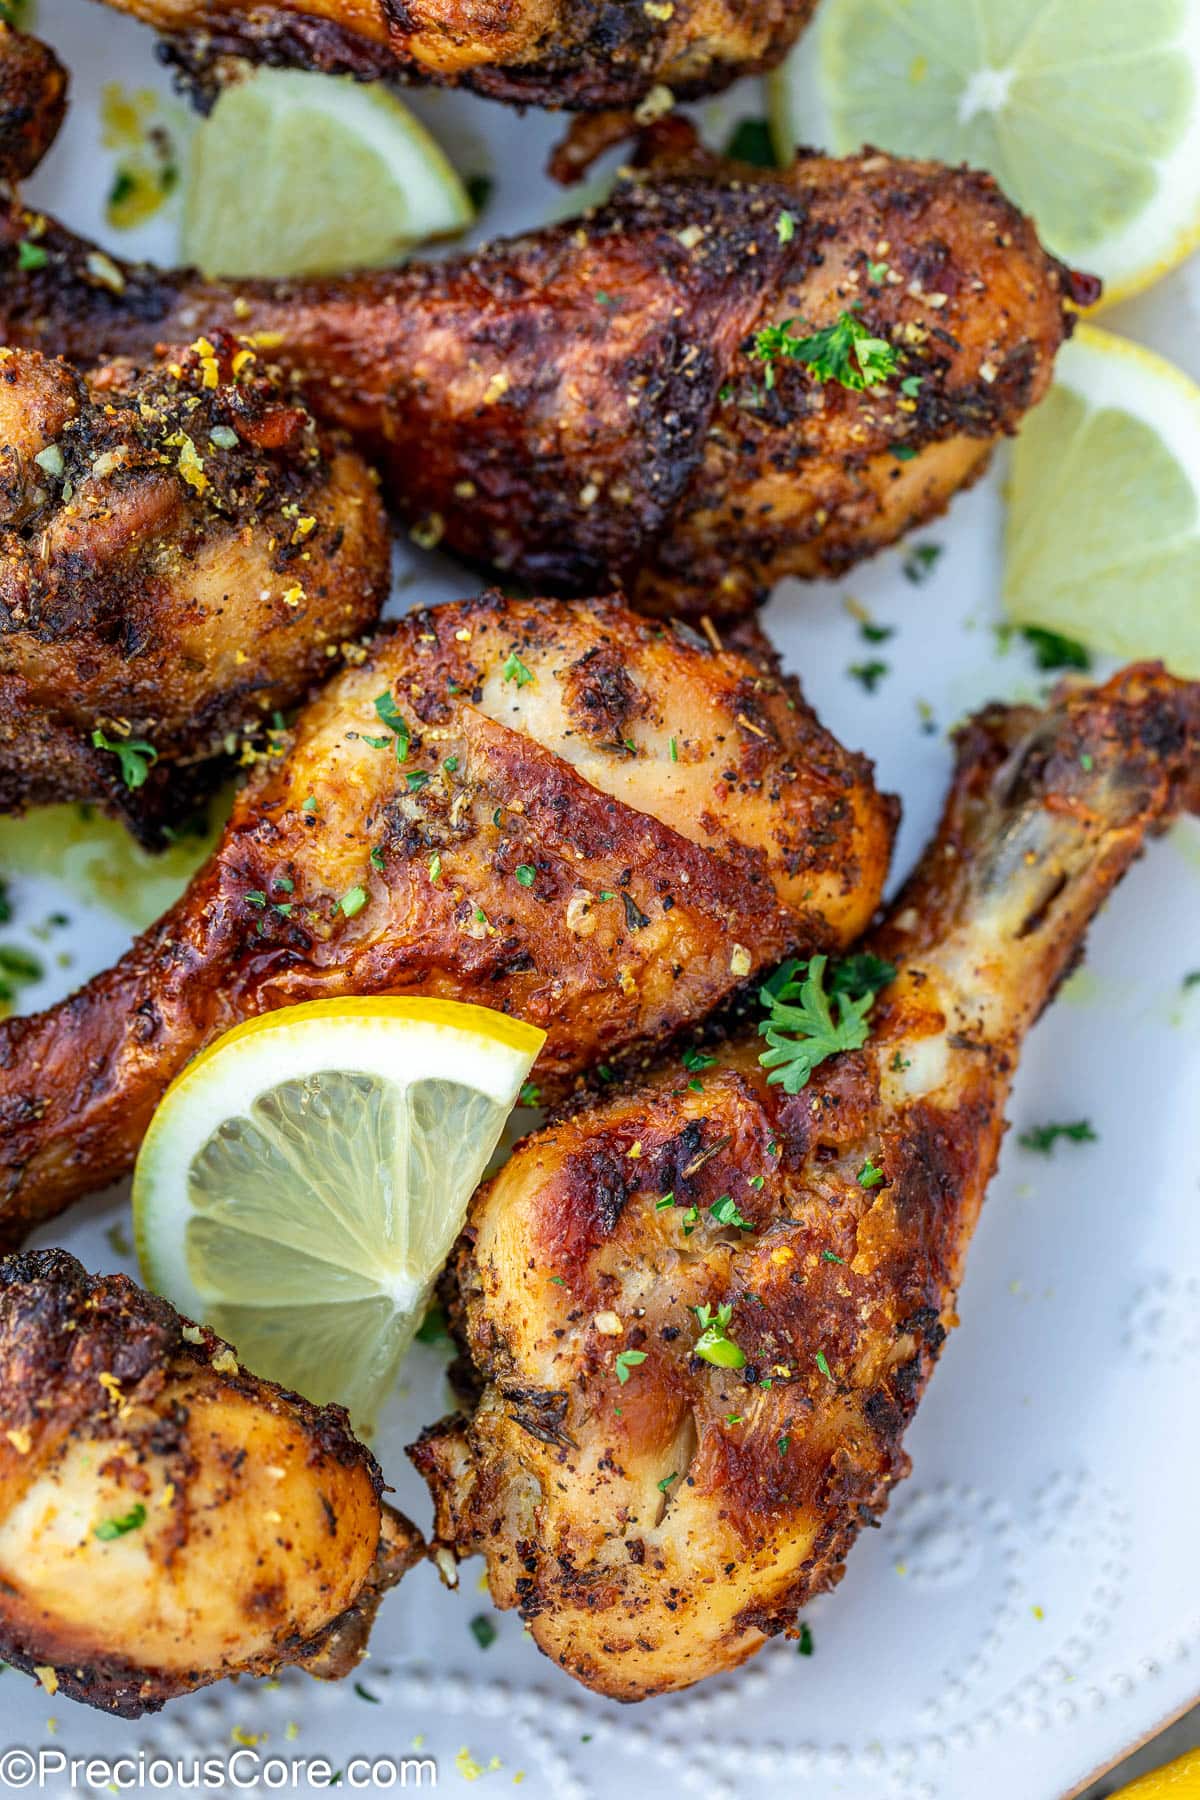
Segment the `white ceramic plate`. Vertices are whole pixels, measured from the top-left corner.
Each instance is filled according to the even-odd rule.
[[[249,1784],[255,1757],[324,1758],[337,1770],[358,1756],[432,1755],[450,1792],[480,1771],[488,1786],[565,1800],[675,1790],[882,1800],[1054,1800],[1200,1694],[1200,1433],[1200,1176],[1196,1145],[1200,988],[1183,993],[1182,976],[1200,964],[1200,831],[1189,822],[1155,845],[1097,924],[1087,961],[1030,1041],[1011,1107],[1015,1125],[1089,1116],[1101,1141],[1038,1158],[1009,1139],[973,1249],[955,1333],[907,1442],[916,1466],[878,1531],[863,1534],[840,1590],[809,1608],[814,1655],[779,1642],[738,1674],[632,1710],[591,1697],[537,1655],[515,1616],[494,1614],[470,1564],[456,1596],[420,1569],[386,1602],[358,1685],[323,1686],[293,1673],[278,1683],[224,1684],[132,1725],[48,1697],[13,1673],[0,1680],[0,1742],[109,1756],[143,1747],[171,1755],[243,1756],[228,1785]],[[945,546],[931,582],[914,587],[895,552],[836,587],[780,592],[768,625],[829,726],[876,757],[881,781],[904,795],[898,870],[909,867],[934,820],[950,764],[943,730],[982,698],[1036,696],[1040,680],[1022,646],[1000,653],[995,635],[1002,503],[996,474],[921,538]],[[102,144],[101,93],[106,81],[160,90],[169,119],[188,129],[146,31],[82,0],[42,0],[38,23],[73,71],[71,120],[31,196],[119,252],[174,257],[175,219],[161,216],[136,234],[105,233],[102,204],[117,160]],[[497,180],[486,228],[506,231],[573,208],[540,174],[560,124],[456,95],[418,94],[413,101],[467,173],[489,168]],[[68,888],[14,873],[15,937],[59,907],[72,917],[52,942],[73,956],[32,997],[48,1001],[113,957],[129,928]],[[384,1467],[414,1518],[427,1520],[428,1504],[401,1445],[449,1404],[439,1355],[418,1346],[380,1448]],[[1193,266],[1114,322],[1200,370],[1200,280]],[[81,1207],[38,1238],[67,1245],[91,1268],[133,1267],[113,1249],[111,1228],[126,1220],[124,1194]],[[404,547],[395,607],[469,593],[472,577]],[[883,650],[891,672],[871,697],[845,671],[863,655],[847,594],[899,629]],[[718,144],[733,117],[762,111],[758,87],[749,84],[698,113]],[[470,1622],[482,1613],[498,1630],[490,1649],[478,1646]],[[922,729],[922,702],[939,729]]]

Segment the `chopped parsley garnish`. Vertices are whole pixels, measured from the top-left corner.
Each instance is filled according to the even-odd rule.
[[[839,1052],[861,1049],[870,1032],[866,1021],[878,990],[868,986],[856,996],[832,986],[832,998],[838,1008],[836,1021],[824,983],[827,958],[822,953],[809,960],[803,979],[797,979],[805,965],[793,959],[784,964],[776,976],[759,991],[769,1016],[758,1027],[769,1047],[759,1057],[760,1064],[770,1071],[768,1081],[781,1084],[788,1095],[796,1095],[806,1086],[816,1066]]]
[[[749,1185],[757,1190],[761,1190],[764,1185],[765,1178],[760,1174],[749,1178]]]
[[[675,1199],[674,1192],[672,1191],[660,1197],[656,1202],[655,1207],[656,1212],[674,1207]]]
[[[816,1365],[823,1376],[832,1382],[833,1378],[827,1359],[824,1352],[819,1350],[816,1354],[815,1359]]]
[[[494,180],[488,173],[475,173],[466,177],[463,183],[476,215],[482,212],[487,205],[494,188]]]
[[[419,793],[427,786],[431,778],[428,772],[422,771],[411,771],[406,773],[405,778],[407,790],[411,793]]]
[[[532,683],[535,677],[514,650],[508,656],[502,668],[502,679],[507,682],[514,680],[519,688]]]
[[[317,802],[314,795],[309,794],[302,803],[302,810],[307,813],[314,813],[317,808]]]
[[[345,917],[350,918],[356,915],[366,905],[368,896],[365,889],[359,885],[349,890],[339,901],[339,908]]]
[[[906,377],[901,381],[900,386],[902,395],[907,398],[916,398],[924,379],[922,376],[912,375]]]
[[[147,1515],[145,1506],[138,1501],[126,1514],[103,1520],[94,1528],[94,1537],[101,1541],[112,1541],[144,1526]]]
[[[528,1080],[522,1084],[519,1094],[519,1104],[526,1107],[533,1107],[539,1103],[540,1089],[534,1082]]]
[[[814,1644],[811,1629],[806,1622],[800,1622],[799,1627],[797,1648],[799,1654],[805,1656],[812,1656],[814,1649]]]
[[[682,1220],[683,1236],[688,1237],[692,1235],[699,1222],[699,1210],[697,1205],[691,1204],[683,1211]]]
[[[737,1413],[730,1413],[725,1416],[725,1422],[727,1426],[744,1423],[744,1415]]]
[[[455,754],[444,758],[443,768],[449,773],[455,773],[459,765],[459,759]]]
[[[384,872],[385,862],[383,849],[381,845],[376,845],[369,851],[369,860],[373,868],[378,872]]]
[[[442,874],[442,864],[440,853],[435,851],[429,858],[428,867],[429,879],[432,884],[437,884]]]
[[[749,1231],[754,1229],[753,1223],[742,1215],[736,1203],[730,1195],[723,1195],[710,1208],[710,1216],[717,1224],[734,1226],[739,1229]]]
[[[893,1072],[902,1072],[911,1067],[911,1060],[903,1057],[900,1050],[898,1048],[894,1053],[888,1068]]]
[[[777,1447],[778,1451],[781,1456],[786,1456],[791,1442],[790,1436],[786,1434],[782,1434],[777,1440]]]
[[[368,1691],[364,1685],[360,1682],[353,1683],[353,1690],[358,1697],[364,1701],[376,1705],[381,1704],[380,1699]]]
[[[1186,991],[1200,984],[1200,970],[1193,970],[1185,974],[1182,981],[1182,988]]]
[[[44,247],[23,238],[18,245],[17,267],[22,271],[35,271],[44,268],[48,261],[48,253]]]
[[[866,993],[876,994],[893,981],[897,973],[897,966],[869,952],[859,952],[843,958],[835,965],[829,980],[829,989],[832,994],[845,994],[852,998],[859,998]]]
[[[679,1478],[678,1473],[673,1471],[657,1483],[658,1490],[662,1493],[666,1493],[671,1485]]]
[[[781,212],[776,221],[776,234],[781,244],[786,244],[794,240],[796,225],[796,219],[794,214],[786,210]]]
[[[408,759],[410,743],[410,731],[406,720],[399,710],[390,690],[386,690],[374,700],[374,709],[378,717],[393,732],[397,762],[402,764]],[[366,740],[378,747],[379,740]]]
[[[480,1648],[486,1650],[495,1642],[498,1635],[497,1628],[488,1616],[481,1614],[474,1617],[470,1622],[470,1629]]]
[[[859,1185],[865,1189],[870,1189],[880,1184],[883,1179],[883,1169],[875,1164],[869,1155],[858,1173],[856,1179]]]
[[[869,620],[860,621],[859,632],[864,641],[871,643],[882,643],[894,636],[896,630],[895,626],[879,625]]]
[[[878,658],[849,665],[847,669],[847,674],[858,681],[868,693],[874,693],[880,682],[890,671],[890,665]]]
[[[634,1368],[644,1362],[647,1357],[647,1352],[638,1350],[627,1350],[618,1353],[615,1359],[615,1368],[619,1384],[623,1386],[627,1383]]]
[[[943,546],[928,542],[915,545],[907,554],[903,563],[903,574],[908,581],[916,585],[922,584],[930,579],[943,552]]]
[[[247,903],[259,909],[264,909],[267,904],[266,896],[263,892],[256,890],[249,890],[244,896]]]
[[[676,738],[673,735],[669,740],[669,752],[671,763],[678,763],[678,751]]]
[[[1032,1128],[1018,1137],[1019,1146],[1033,1152],[1049,1155],[1060,1139],[1075,1143],[1093,1143],[1098,1141],[1098,1135],[1087,1119],[1066,1123],[1050,1123]]]
[[[886,282],[889,271],[889,264],[885,261],[873,261],[868,259],[866,265],[866,272],[868,283],[873,286],[880,287]]]
[[[36,983],[43,978],[45,971],[41,962],[36,956],[18,946],[0,945],[0,1003],[8,1004],[15,1000],[19,988]]]
[[[731,1336],[728,1329],[732,1318],[732,1304],[717,1305],[715,1313],[707,1303],[694,1309],[702,1331],[694,1346],[694,1353],[715,1366],[730,1369],[739,1369],[745,1366],[747,1360],[744,1352]]]
[[[779,325],[762,327],[755,336],[751,354],[765,364],[765,386],[774,387],[776,363],[781,360],[794,360],[808,367],[816,381],[834,381],[851,391],[864,391],[884,385],[899,369],[899,354],[887,339],[875,337],[853,311],[843,311],[833,325],[801,337],[793,332],[794,319],[785,320]]]
[[[119,758],[121,776],[127,788],[135,791],[146,782],[150,765],[158,759],[158,753],[154,746],[146,740],[136,739],[110,739],[101,729],[97,728],[93,731],[91,740],[94,747],[114,754]]]
[[[1067,668],[1086,671],[1092,667],[1090,653],[1084,645],[1063,635],[1037,626],[1028,625],[1020,628],[1022,636],[1034,651],[1036,665],[1040,670],[1049,671]]]
[[[516,878],[519,884],[527,888],[532,887],[536,878],[536,871],[531,865],[521,864],[515,869]]]
[[[690,1047],[684,1050],[682,1057],[683,1066],[690,1071],[698,1071],[715,1065],[718,1058],[696,1048]]]
[[[730,135],[724,149],[724,155],[730,159],[757,167],[772,168],[777,166],[769,125],[765,118],[746,117],[739,120]]]
[[[844,1266],[844,1259],[835,1253],[827,1249],[822,1249],[821,1254],[822,1260],[835,1264]]]

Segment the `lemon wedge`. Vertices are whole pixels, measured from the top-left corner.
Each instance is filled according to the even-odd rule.
[[[273,1012],[230,1031],[187,1067],[167,1091],[144,1140],[134,1176],[133,1209],[139,1258],[147,1285],[230,1340],[247,1367],[319,1402],[345,1403],[360,1430],[371,1430],[422,1318],[430,1290],[461,1228],[467,1206],[545,1037],[542,1031],[482,1007],[423,998],[326,1000]]]
[[[1002,598],[1013,621],[1036,624],[1123,658],[1158,657],[1177,675],[1200,677],[1200,388],[1163,358],[1109,333],[1084,325],[1058,355],[1055,384],[1042,404],[1026,418],[1014,450]]]
[[[798,143],[827,145],[841,155],[868,143],[889,151],[986,169],[1036,222],[1044,243],[1066,260],[1105,279],[1105,304],[1139,291],[1177,264],[1200,242],[1200,7],[1177,0],[1056,0],[972,0],[825,0],[817,24],[770,80],[770,113],[777,154],[787,161]]]
[[[387,87],[307,72],[261,68],[222,89],[212,111],[193,136],[184,202],[183,247],[185,258],[211,277],[286,277],[323,274],[395,263],[413,244],[466,229],[473,217],[472,205],[460,178],[432,136]]]

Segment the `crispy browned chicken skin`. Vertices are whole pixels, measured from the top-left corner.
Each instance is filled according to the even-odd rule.
[[[241,1019],[287,1004],[339,995],[414,992],[485,1003],[549,1030],[536,1079],[559,1094],[591,1063],[616,1060],[701,1017],[746,978],[795,946],[838,948],[859,934],[876,908],[887,866],[895,807],[873,787],[870,765],[831,739],[748,627],[746,650],[716,651],[684,629],[657,627],[617,603],[507,602],[494,595],[413,614],[376,638],[366,662],[339,675],[303,713],[286,756],[259,767],[237,801],[221,845],[177,905],[115,966],[57,1008],[0,1026],[0,1234],[16,1241],[31,1224],[127,1172],[164,1087],[202,1045]],[[341,902],[361,887],[368,900],[355,912]]]
[[[267,335],[262,350],[302,379],[314,409],[351,432],[384,466],[389,496],[427,542],[523,577],[538,591],[593,593],[624,583],[640,607],[671,613],[740,613],[785,575],[839,572],[940,512],[1047,389],[1057,348],[1070,328],[1067,299],[1095,296],[1041,249],[1032,226],[985,175],[871,154],[839,160],[811,156],[776,174],[735,166],[699,153],[688,127],[678,123],[650,135],[646,167],[622,180],[612,200],[592,214],[451,260],[323,281],[207,283],[194,274],[122,264],[115,280],[97,280],[83,242],[17,208],[0,228],[0,328],[7,340],[90,360],[221,327]],[[792,321],[793,333],[831,326],[848,310],[895,350],[895,373],[865,393],[817,377],[803,362],[755,355],[757,333]],[[19,241],[33,234],[47,261],[34,271],[17,267]]]
[[[668,1691],[742,1662],[841,1575],[847,1550],[909,1468],[901,1441],[954,1316],[964,1257],[1001,1139],[1005,1100],[1023,1036],[1079,953],[1090,918],[1154,830],[1180,805],[1200,803],[1200,690],[1145,666],[1039,710],[991,707],[960,732],[957,774],[936,839],[868,947],[901,971],[875,1004],[867,1047],[825,1060],[794,1098],[766,1080],[754,1031],[720,1048],[697,1093],[677,1064],[641,1086],[526,1139],[503,1171],[477,1194],[456,1267],[461,1325],[484,1392],[472,1419],[446,1420],[412,1451],[436,1498],[438,1538],[457,1554],[484,1553],[495,1602],[520,1608],[541,1648],[588,1686],[626,1700]],[[730,1307],[726,1329],[745,1366],[719,1367],[695,1354],[703,1307]],[[621,1386],[616,1358],[632,1352]],[[728,1196],[745,1225],[728,1222]]]
[[[68,82],[66,72],[50,49],[35,38],[14,31],[7,23],[0,22],[0,183],[17,183],[33,172],[53,142],[65,115]]]
[[[74,1699],[129,1718],[161,1708],[164,1701],[232,1674],[265,1674],[297,1662],[319,1676],[344,1676],[362,1656],[379,1597],[420,1554],[419,1534],[381,1499],[383,1479],[372,1455],[352,1436],[343,1407],[318,1407],[241,1369],[228,1345],[120,1275],[94,1278],[62,1250],[44,1250],[0,1260],[0,1656]]]
[[[265,374],[253,353],[218,332],[141,370],[117,363],[84,374],[32,351],[0,349],[0,808],[63,800],[100,801],[153,843],[164,818],[179,822],[182,794],[205,785],[214,756],[269,726],[272,711],[293,704],[376,617],[389,584],[390,553],[386,519],[369,471],[356,454],[317,430],[310,415]],[[142,746],[133,758],[119,754],[126,745]]]
[[[815,8],[815,0],[674,0],[670,5],[646,5],[644,0],[420,0],[160,0],[108,0],[156,28],[167,39],[168,53],[205,90],[211,90],[239,59],[374,78],[395,77],[469,88],[485,96],[524,105],[586,109],[634,105],[658,84],[681,98],[697,97],[779,62]]]

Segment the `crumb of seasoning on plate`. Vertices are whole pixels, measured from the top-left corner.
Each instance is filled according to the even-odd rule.
[[[499,1757],[493,1756],[485,1766],[475,1758],[468,1747],[464,1745],[458,1751],[454,1760],[455,1769],[465,1781],[476,1781],[488,1773],[499,1769],[502,1765]]]
[[[1040,1622],[1044,1620],[1045,1616],[1044,1609],[1039,1605],[1035,1604],[1031,1608],[1032,1615],[1034,1619]]]

